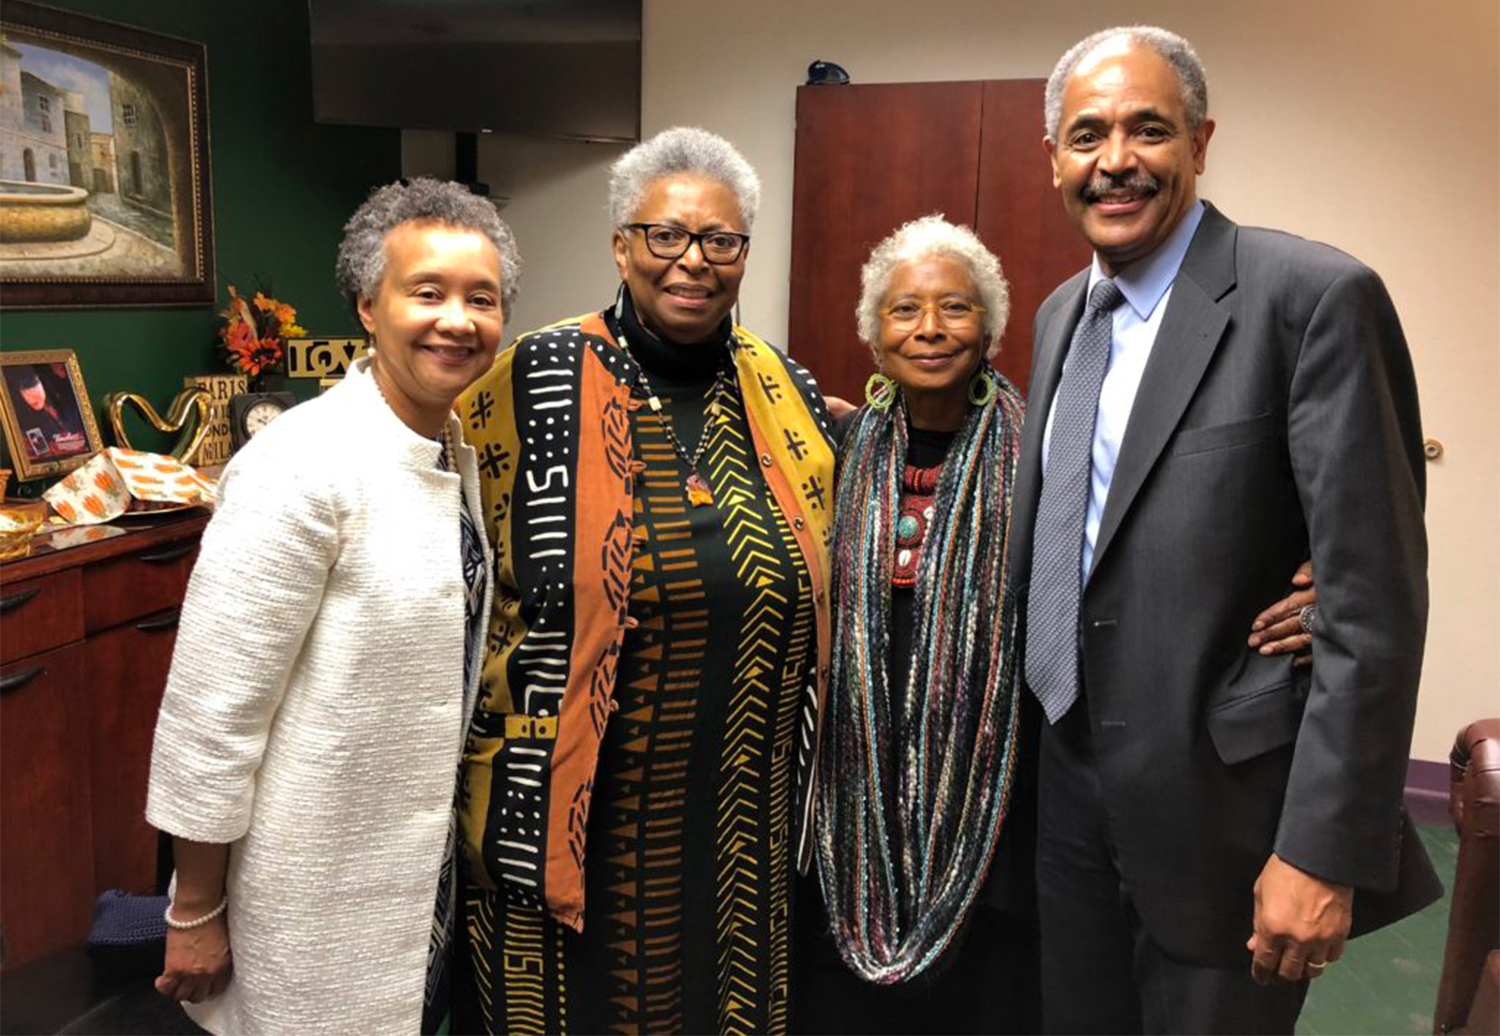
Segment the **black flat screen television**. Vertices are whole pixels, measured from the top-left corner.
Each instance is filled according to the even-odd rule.
[[[506,133],[608,141],[635,141],[640,139],[641,0],[309,0],[315,120],[321,122],[416,129]]]

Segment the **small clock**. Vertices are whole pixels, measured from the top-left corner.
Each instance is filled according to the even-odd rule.
[[[272,421],[297,403],[296,397],[289,391],[241,393],[230,399],[228,411],[232,446],[236,452]]]

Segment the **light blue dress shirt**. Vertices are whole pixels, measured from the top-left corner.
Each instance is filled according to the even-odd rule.
[[[1135,397],[1170,297],[1172,287],[1204,211],[1203,202],[1197,201],[1162,245],[1152,254],[1129,265],[1113,279],[1127,302],[1114,311],[1111,353],[1100,395],[1091,450],[1091,482],[1081,561],[1081,575],[1085,585],[1092,567],[1093,553],[1121,444],[1125,436]],[[1057,400],[1055,395],[1048,414],[1043,447],[1043,473],[1045,477]],[[1093,259],[1085,298],[1104,276],[1097,254]]]

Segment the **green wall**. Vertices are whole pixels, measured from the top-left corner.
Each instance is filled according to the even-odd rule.
[[[139,391],[163,413],[187,374],[223,372],[213,347],[227,284],[252,292],[257,276],[274,288],[277,297],[297,307],[300,323],[315,335],[352,335],[360,330],[333,285],[333,265],[342,225],[372,187],[400,176],[399,131],[313,124],[307,0],[65,0],[52,6],[204,43],[207,47],[210,147],[218,303],[194,308],[0,311],[0,350],[67,348],[76,351],[94,406],[109,391]],[[142,435],[136,445],[163,448],[171,442]],[[108,446],[112,438],[101,413],[101,431]],[[32,482],[24,491],[30,496],[47,482]]]

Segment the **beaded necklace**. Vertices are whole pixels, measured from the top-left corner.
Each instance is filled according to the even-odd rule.
[[[663,412],[663,405],[647,374],[643,355],[637,355],[631,348],[628,329],[638,329],[646,342],[642,352],[647,355],[655,338],[640,321],[626,286],[622,283],[617,292],[612,330],[621,348],[630,356],[635,372],[632,387],[641,390],[647,404],[658,419],[669,442],[688,470],[684,492],[691,507],[709,506],[714,503],[712,489],[699,471],[699,464],[711,441],[713,432],[726,417],[724,398],[735,390],[732,362],[716,362],[713,382],[708,394],[702,430],[695,448],[690,453],[677,436],[674,425]],[[708,341],[695,348],[733,350],[737,344],[727,319],[720,327],[720,341]],[[713,354],[704,354],[705,360]]]
[[[845,962],[865,980],[882,984],[902,983],[930,967],[952,944],[990,868],[1009,803],[1019,718],[1016,672],[1017,613],[1005,586],[1010,497],[1019,454],[1022,403],[1013,386],[987,371],[997,385],[991,399],[970,410],[942,465],[916,571],[911,664],[904,687],[889,688],[891,589],[900,495],[908,444],[904,401],[886,410],[864,409],[845,442],[836,496],[835,539],[831,565],[837,604],[821,778],[816,801],[818,873],[836,941]]]
[[[697,445],[690,455],[676,434],[673,423],[663,415],[663,406],[639,360],[635,360],[635,382],[645,394],[647,404],[660,421],[662,429],[679,457],[688,468],[685,484],[686,498],[692,507],[712,505],[714,500],[711,488],[699,473],[698,466],[724,411],[721,401],[728,389],[726,373],[722,368],[716,377],[709,393],[704,423]],[[629,352],[628,342],[622,334],[620,338],[621,347]]]
[[[942,468],[941,464],[930,467],[917,467],[907,463],[902,477],[899,512],[895,527],[896,559],[892,575],[893,585],[900,587],[914,587],[921,548],[935,513],[934,496]]]

